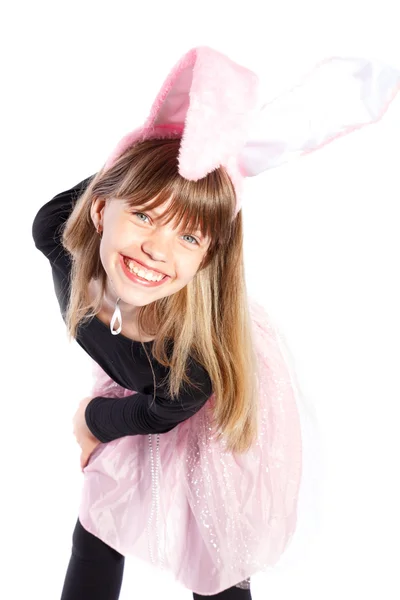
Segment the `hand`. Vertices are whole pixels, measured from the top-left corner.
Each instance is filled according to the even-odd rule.
[[[92,453],[101,442],[93,435],[86,424],[85,415],[85,411],[88,404],[92,399],[92,397],[85,397],[80,403],[78,408],[73,418],[73,431],[78,443],[81,447],[82,451],[80,459],[82,473],[86,466]]]

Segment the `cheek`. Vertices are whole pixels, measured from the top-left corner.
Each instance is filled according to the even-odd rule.
[[[105,270],[108,274],[115,269],[115,264],[119,259],[119,255],[120,247],[116,244],[117,240],[116,240],[115,236],[103,235],[100,246],[100,258],[103,266]]]
[[[177,272],[179,279],[187,283],[192,280],[195,276],[197,272],[200,265],[200,261],[198,257],[185,256],[178,264],[177,267]]]
[[[117,222],[108,223],[108,227],[103,236],[101,247],[101,256],[103,261],[108,262],[118,260],[118,254],[123,253],[123,249],[132,247],[133,242],[132,233],[127,226]]]

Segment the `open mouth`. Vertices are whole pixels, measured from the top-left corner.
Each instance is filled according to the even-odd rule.
[[[134,273],[140,277],[149,281],[159,281],[167,276],[155,271],[149,270],[145,268],[135,261],[126,257],[124,257],[125,264],[130,271]]]
[[[153,287],[161,284],[170,277],[154,271],[150,271],[146,269],[139,264],[125,256],[120,255],[120,262],[124,272],[132,282],[139,282],[144,285]]]

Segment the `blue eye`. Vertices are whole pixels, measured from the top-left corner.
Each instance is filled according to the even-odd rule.
[[[191,237],[194,241],[195,239],[195,243],[198,245],[199,243],[196,238],[193,238],[195,237],[188,234],[185,234],[186,237]],[[194,244],[192,243],[191,243],[192,245]]]
[[[195,244],[199,245],[199,242],[194,236],[187,234],[186,233],[184,237],[189,237],[193,239],[194,240],[194,244],[193,242],[190,242],[191,245],[195,245]],[[149,218],[145,213],[139,212],[133,212],[133,215],[137,216],[138,215],[142,215],[149,219]],[[141,222],[145,223],[146,221],[139,219]]]
[[[147,217],[148,219],[147,215],[146,215],[143,213],[137,212],[132,213],[135,215],[143,215]]]

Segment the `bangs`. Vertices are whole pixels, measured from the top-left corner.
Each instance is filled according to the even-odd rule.
[[[173,227],[186,233],[201,232],[202,236],[210,240],[212,246],[227,243],[232,235],[232,228],[236,205],[236,196],[234,187],[224,167],[219,167],[203,178],[196,181],[188,181],[178,173],[178,162],[180,139],[170,139],[168,140],[152,140],[138,143],[123,155],[111,169],[108,174],[114,182],[108,187],[108,196],[123,200],[130,209],[141,209],[149,211],[156,209],[164,204],[170,204],[167,208],[159,210],[160,216],[155,217],[156,221],[163,224],[173,221]]]
[[[199,231],[203,237],[208,238],[212,241],[218,239],[227,241],[230,237],[232,216],[233,216],[230,202],[209,193],[205,193],[202,185],[195,185],[199,182],[188,182],[182,179],[173,183],[169,183],[161,189],[157,196],[146,194],[146,190],[141,190],[140,199],[136,195],[128,199],[127,204],[131,208],[143,207],[144,210],[151,211],[168,203],[168,207],[157,218],[158,222],[163,225],[172,222],[173,226],[180,231],[193,232]]]

